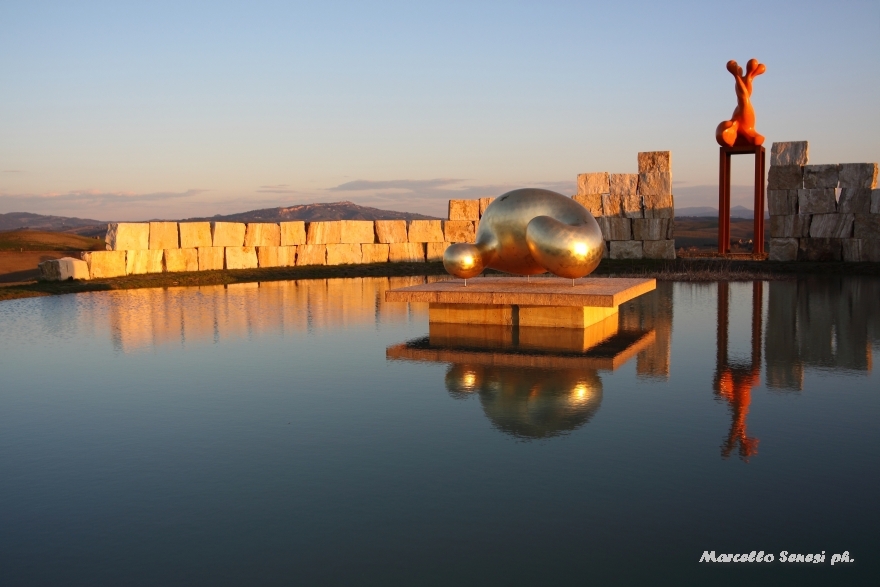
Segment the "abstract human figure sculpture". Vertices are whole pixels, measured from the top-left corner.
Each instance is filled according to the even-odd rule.
[[[588,210],[572,199],[548,190],[536,189],[518,189],[500,196],[489,205],[481,218],[475,244],[459,243],[448,247],[443,258],[444,267],[452,275],[466,279],[478,275],[487,267],[515,274],[530,275],[550,272],[558,276],[573,279],[589,275],[598,265],[604,253],[604,242],[598,223]]]
[[[753,78],[766,72],[766,67],[755,59],[748,60],[745,76],[735,60],[727,62],[727,69],[736,79],[737,106],[731,119],[719,124],[716,131],[716,140],[721,147],[745,146],[758,146],[763,144],[765,138],[755,131],[755,112],[750,100]]]

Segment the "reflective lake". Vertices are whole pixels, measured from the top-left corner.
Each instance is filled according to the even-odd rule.
[[[880,279],[835,279],[719,284],[659,284],[656,291],[622,306],[618,317],[583,332],[428,325],[426,305],[384,303],[385,289],[420,283],[423,277],[307,281],[72,295],[0,302],[0,585],[182,585],[301,584],[330,585],[877,584],[880,543],[880,385],[871,361],[880,348]],[[723,553],[773,552],[773,563],[698,563],[705,550]],[[779,562],[781,552],[827,554],[822,564]],[[846,552],[856,562],[830,565],[831,554]]]

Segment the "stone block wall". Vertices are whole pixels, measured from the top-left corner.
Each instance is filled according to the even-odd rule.
[[[877,188],[878,163],[808,164],[809,146],[805,140],[772,144],[767,188],[767,199],[770,218],[769,259],[777,261],[843,261],[854,262],[867,261],[880,262],[880,192]]]

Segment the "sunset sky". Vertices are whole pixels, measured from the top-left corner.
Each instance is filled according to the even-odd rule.
[[[0,212],[31,212],[112,220],[175,219],[315,202],[347,200],[376,207],[444,215],[447,199],[493,196],[518,187],[537,186],[573,194],[576,174],[591,171],[635,172],[637,151],[672,150],[676,206],[717,205],[717,123],[730,117],[735,105],[734,82],[724,63],[757,57],[768,69],[755,83],[753,101],[768,150],[773,141],[810,140],[811,163],[880,161],[880,1],[817,2],[307,2],[29,2],[0,1]],[[751,159],[735,157],[735,203],[750,206]]]

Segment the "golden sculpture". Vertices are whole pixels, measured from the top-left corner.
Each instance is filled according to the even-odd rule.
[[[737,106],[731,119],[719,124],[716,131],[716,140],[721,147],[745,146],[759,146],[763,144],[765,138],[755,131],[755,112],[750,100],[753,79],[766,71],[766,67],[755,59],[748,60],[745,76],[736,61],[732,60],[727,63],[727,69],[736,79],[735,89],[737,97]]]
[[[573,279],[588,275],[597,267],[604,253],[604,242],[598,223],[588,210],[572,199],[548,190],[530,188],[511,191],[497,198],[489,205],[481,218],[475,244],[460,243],[449,246],[443,256],[444,267],[451,275],[466,279],[478,275],[487,267],[515,274],[530,275],[550,272],[558,276]]]

